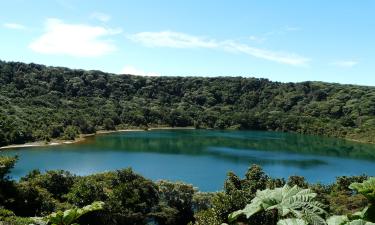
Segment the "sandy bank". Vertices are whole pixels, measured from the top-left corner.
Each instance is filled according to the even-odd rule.
[[[129,132],[140,131],[161,130],[171,130],[192,129],[196,129],[193,127],[151,127],[153,128],[143,129],[130,129],[108,130],[100,130],[98,131],[94,134],[81,134],[79,138],[77,138],[74,140],[59,140],[55,139],[50,142],[39,141],[22,144],[16,144],[0,147],[0,151],[1,150],[16,148],[22,148],[35,147],[54,146],[66,144],[72,144],[77,143],[83,141],[88,137],[94,136],[97,135],[108,134],[118,132]]]

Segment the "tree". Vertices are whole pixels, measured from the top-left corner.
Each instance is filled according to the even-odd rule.
[[[5,180],[9,178],[6,176],[15,165],[18,159],[18,157],[16,156],[11,157],[9,156],[0,156],[0,182],[4,181]]]
[[[159,197],[161,202],[165,202],[166,206],[176,210],[174,211],[176,212],[173,216],[173,224],[186,224],[193,219],[193,196],[195,192],[193,186],[181,183],[174,183],[166,181],[161,181],[157,183],[158,187]],[[161,219],[166,220],[165,216],[166,217],[172,217],[172,215],[166,215]]]
[[[27,182],[21,182],[15,186],[17,193],[15,200],[9,207],[19,216],[30,216],[41,215],[44,213],[48,213],[53,212],[56,206],[56,202],[53,198],[51,193],[50,193],[45,189],[31,183]]]
[[[136,174],[130,169],[125,169],[123,170],[118,170],[115,177],[112,181],[113,188],[106,202],[105,211],[109,213],[108,219],[110,219],[107,223],[111,223],[109,221],[116,221],[116,224],[145,224],[145,221],[150,218],[150,214],[152,211],[153,206],[157,205],[158,201],[158,190],[156,185],[150,180],[144,178]]]
[[[44,174],[42,174],[38,171],[33,171],[27,176],[21,179],[22,181],[26,181],[32,184],[40,187],[45,189],[50,193],[51,193],[54,198],[61,200],[63,197],[63,195],[67,194],[70,190],[75,181],[76,177],[69,172],[68,171],[58,170],[51,170],[53,171],[48,171]]]
[[[69,140],[73,140],[77,137],[78,133],[77,129],[75,129],[77,128],[73,126],[69,126],[65,128],[64,132],[63,139]]]
[[[69,192],[66,196],[67,200],[71,203],[77,206],[83,206],[89,204],[90,202],[97,201],[103,201],[107,200],[107,194],[105,190],[110,188],[103,182],[98,179],[95,178],[98,176],[89,176],[91,177],[86,177],[78,179],[78,181],[74,183],[74,184]]]
[[[111,118],[107,118],[103,120],[103,126],[105,130],[115,130],[115,127],[114,122]]]

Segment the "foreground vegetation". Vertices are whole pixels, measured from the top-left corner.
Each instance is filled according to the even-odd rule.
[[[18,158],[2,156],[0,160],[0,224],[22,225],[27,224],[48,224],[67,225],[75,223],[82,225],[125,224],[133,225],[142,224],[177,225],[219,225],[223,223],[231,224],[284,225],[325,224],[332,225],[357,224],[372,225],[375,220],[375,178],[369,178],[365,175],[352,177],[338,177],[335,183],[327,185],[307,183],[303,177],[293,176],[286,180],[267,176],[259,166],[254,165],[249,168],[243,179],[230,172],[224,182],[223,191],[212,193],[202,193],[192,186],[188,184],[163,181],[154,182],[134,173],[131,169],[126,169],[87,176],[77,176],[65,171],[49,171],[42,173],[36,170],[21,178],[18,182],[10,180],[8,175],[10,170],[15,164]]]
[[[339,137],[375,143],[375,88],[351,85],[343,85],[319,82],[287,83],[272,82],[264,79],[233,77],[204,78],[198,77],[145,77],[125,75],[116,75],[95,71],[74,70],[66,68],[0,61],[0,146],[43,140],[48,141],[55,138],[73,139],[79,134],[95,133],[96,130],[110,130],[119,128],[159,126],[193,126],[201,128],[275,130]]]

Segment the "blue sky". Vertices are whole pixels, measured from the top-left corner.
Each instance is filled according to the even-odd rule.
[[[267,78],[276,81],[290,82],[314,80],[375,86],[375,74],[373,70],[375,59],[375,0],[316,0],[312,1],[290,0],[279,1],[263,0],[256,1],[246,0],[136,0],[132,1],[124,0],[3,0],[0,6],[0,60],[34,62],[48,65],[87,69],[96,69],[114,73],[136,73],[142,75],[217,76],[243,76]]]

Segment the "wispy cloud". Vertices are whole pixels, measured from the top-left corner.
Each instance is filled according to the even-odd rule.
[[[24,25],[16,23],[4,23],[3,25],[5,28],[17,30],[25,30],[26,28]]]
[[[133,41],[141,44],[147,47],[158,47],[181,48],[195,48],[218,49],[230,52],[243,53],[254,57],[285,64],[296,66],[307,65],[310,59],[293,53],[288,53],[268,50],[254,47],[232,40],[217,41],[217,40],[204,37],[190,35],[188,34],[169,31],[163,31],[159,32],[143,32],[127,36],[129,39]]]
[[[155,72],[146,72],[144,71],[129,65],[126,65],[120,72],[120,74],[128,74],[132,75],[147,76],[159,76],[161,75]]]
[[[254,57],[263,59],[280,63],[285,64],[296,66],[303,66],[307,65],[310,60],[308,58],[292,53],[273,51],[254,47],[244,44],[239,43],[232,41],[225,41],[227,42],[223,42],[222,47],[230,51],[240,52]]]
[[[116,50],[116,46],[107,38],[113,35],[120,33],[122,31],[118,29],[110,29],[99,26],[93,26],[82,24],[67,24],[61,20],[52,18],[47,20],[45,24],[45,33],[35,40],[29,45],[29,48],[36,52],[46,54],[66,55],[80,57],[95,57],[107,54]]]
[[[143,32],[134,34],[127,37],[133,41],[144,45],[148,47],[160,47],[181,48],[217,48],[218,44],[215,40],[207,39],[207,38],[190,35],[183,33],[168,31],[163,31],[159,32]]]
[[[295,26],[287,26],[283,29],[285,29],[285,31],[298,31],[302,28]]]
[[[272,30],[264,33],[263,36],[274,36],[285,35],[291,32],[300,31],[301,29],[300,27],[294,26],[290,26],[289,25],[276,29]]]
[[[332,65],[345,68],[350,68],[355,66],[360,62],[353,60],[340,60],[338,61],[332,62],[331,65]]]
[[[250,40],[257,43],[262,43],[266,41],[266,38],[264,37],[252,35],[250,37],[249,35],[249,40]]]
[[[111,16],[107,14],[100,12],[95,12],[90,15],[91,18],[96,19],[102,22],[107,22],[111,20]]]

